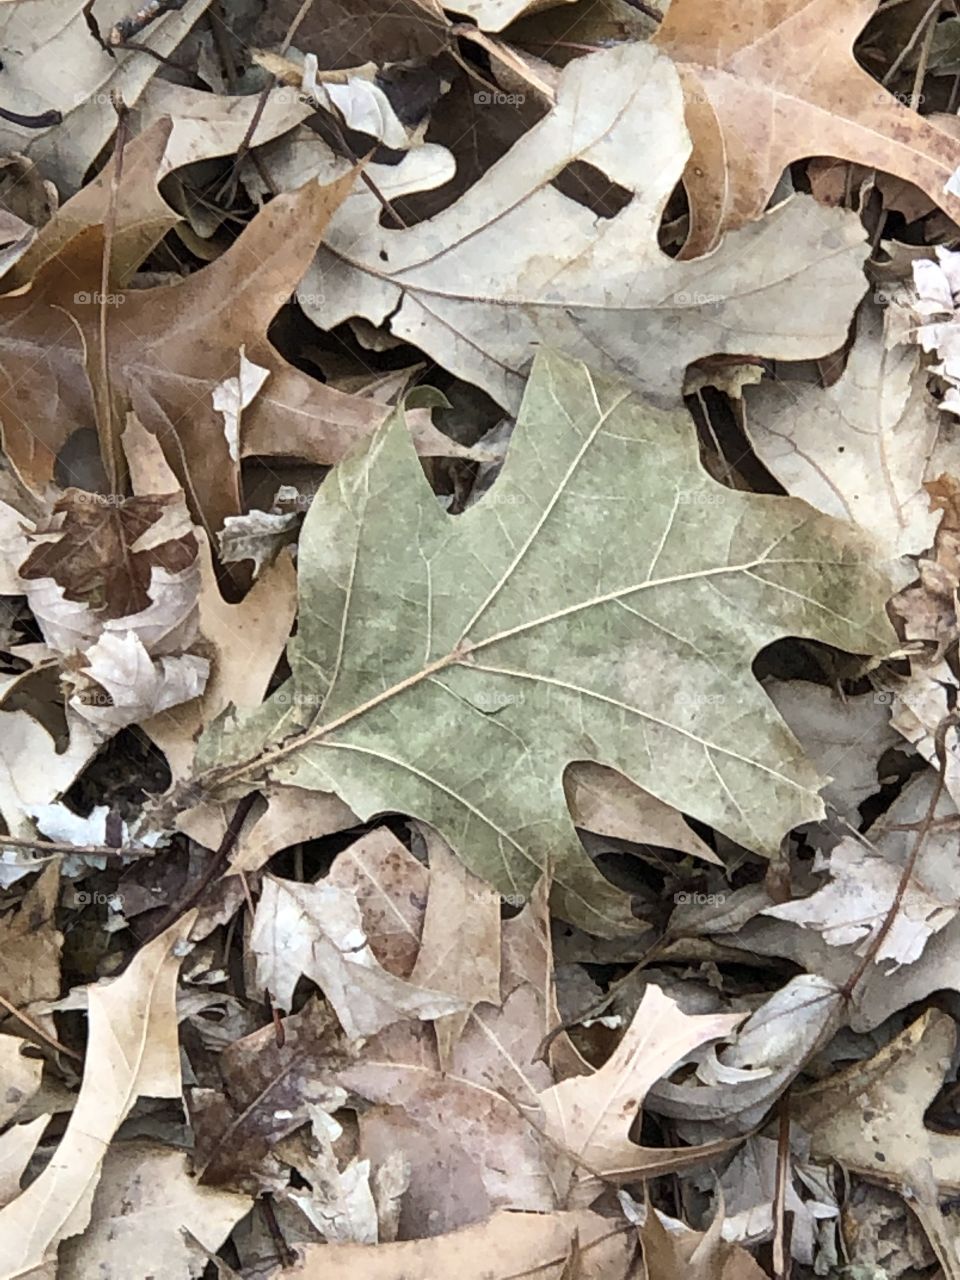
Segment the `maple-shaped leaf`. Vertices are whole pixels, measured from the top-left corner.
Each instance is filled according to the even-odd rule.
[[[336,791],[360,817],[397,809],[431,822],[472,869],[507,893],[525,893],[551,862],[560,913],[599,932],[631,926],[621,898],[583,854],[564,800],[563,771],[569,762],[583,758],[612,766],[664,801],[761,852],[775,850],[785,829],[822,815],[818,775],[750,672],[757,650],[784,635],[804,635],[853,651],[890,647],[883,605],[889,589],[858,532],[792,499],[736,493],[713,481],[699,464],[694,428],[686,412],[654,410],[620,382],[595,378],[584,365],[544,352],[537,358],[502,475],[481,501],[457,518],[444,514],[423,475],[400,416],[320,488],[301,533],[299,567],[300,625],[288,651],[294,678],[248,723],[231,716],[210,733],[206,763],[233,763],[206,779],[219,784],[262,771],[298,786]],[[287,739],[264,752],[263,735]]]
[[[679,263],[660,250],[656,231],[690,149],[679,77],[671,61],[645,44],[628,43],[573,60],[560,74],[555,106],[453,204],[428,220],[404,229],[380,225],[381,205],[367,192],[353,194],[335,215],[303,287],[305,312],[326,329],[358,314],[377,324],[387,321],[393,335],[416,344],[445,368],[481,386],[502,405],[516,407],[537,345],[549,345],[609,373],[619,373],[660,401],[679,403],[685,365],[712,353],[749,354],[794,361],[828,354],[841,346],[864,285],[861,267],[867,250],[857,217],[800,195],[726,240],[708,260]],[[598,194],[618,184],[632,196],[611,218],[561,194],[553,182],[574,162],[589,164],[604,176],[594,181]]]
[[[314,182],[270,202],[220,258],[176,283],[145,289],[117,290],[107,295],[108,359],[113,396],[133,407],[143,426],[157,437],[193,505],[215,529],[239,509],[239,471],[212,400],[215,386],[239,372],[241,348],[269,373],[262,389],[243,416],[243,451],[277,452],[268,442],[277,432],[273,424],[281,419],[288,437],[312,434],[316,460],[336,461],[376,428],[388,411],[376,402],[332,389],[294,367],[268,342],[266,328],[300,281],[333,210],[350,188],[352,177],[323,187]],[[73,431],[94,426],[95,419],[83,352],[99,352],[100,293],[104,235],[102,225],[87,225],[42,266],[28,291],[0,298],[0,418],[5,452],[19,476],[35,491],[42,492],[53,476],[56,457]]]
[[[690,203],[690,231],[682,256],[692,258],[708,252],[725,232],[761,216],[784,170],[791,162],[814,155],[828,155],[884,171],[914,184],[955,220],[960,219],[960,199],[951,180],[960,163],[960,144],[886,91],[859,66],[852,53],[854,41],[876,10],[876,0],[848,0],[839,7],[834,0],[766,0],[746,6],[733,0],[720,0],[705,6],[701,0],[674,0],[653,42],[676,61],[683,80],[687,123],[695,145],[683,177]]]

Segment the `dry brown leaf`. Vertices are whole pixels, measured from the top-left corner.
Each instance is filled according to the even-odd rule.
[[[410,980],[420,985],[448,993],[467,1002],[461,1011],[434,1020],[441,1069],[447,1070],[454,1047],[477,1003],[500,1004],[501,941],[500,896],[467,869],[438,834],[425,827],[424,832],[429,858],[429,890],[419,952]]]
[[[348,1047],[329,1008],[319,1001],[311,1001],[298,1013],[283,1019],[283,1044],[279,1044],[273,1023],[230,1044],[216,1060],[217,1087],[189,1089],[188,1100],[191,1122],[196,1135],[194,1169],[202,1184],[258,1193],[265,1189],[280,1190],[289,1182],[275,1151],[280,1141],[310,1121],[309,1103],[324,1101],[329,1095],[329,1082],[348,1057]]]
[[[686,1280],[769,1280],[752,1257],[742,1247],[724,1242],[721,1235],[724,1213],[720,1210],[706,1233],[687,1230],[676,1232],[667,1229],[655,1210],[648,1206],[644,1224],[640,1229],[645,1270],[644,1280],[675,1280],[681,1276]]]
[[[677,850],[719,865],[720,859],[683,819],[677,810],[661,801],[616,770],[588,761],[571,764],[564,776],[564,788],[574,824],[600,835]]]
[[[143,1280],[148,1258],[150,1280],[187,1280],[200,1275],[206,1263],[206,1253],[191,1241],[194,1237],[206,1250],[216,1251],[252,1205],[250,1197],[198,1185],[190,1173],[188,1152],[146,1141],[114,1143],[106,1153],[91,1208],[91,1222],[82,1235],[64,1242],[59,1254],[58,1280]]]
[[[915,184],[951,217],[960,217],[960,200],[951,188],[960,157],[958,143],[897,100],[862,69],[852,55],[852,44],[876,9],[875,0],[850,0],[839,12],[833,0],[779,0],[746,10],[735,0],[719,0],[705,8],[699,0],[674,0],[653,42],[676,61],[684,84],[687,122],[695,145],[683,177],[690,203],[690,231],[682,256],[693,258],[713,249],[724,232],[761,217],[787,165],[806,156],[827,154],[882,170]]]
[[[593,1075],[572,1077],[540,1093],[546,1132],[561,1150],[569,1151],[573,1158],[568,1174],[577,1203],[588,1203],[603,1190],[597,1174],[605,1180],[624,1181],[683,1167],[716,1151],[702,1148],[650,1149],[630,1141],[628,1134],[651,1087],[697,1046],[728,1036],[743,1018],[743,1014],[686,1015],[654,985],[649,986],[631,1024],[612,1056]]]
[[[631,1231],[587,1211],[549,1214],[499,1212],[483,1222],[450,1234],[425,1239],[382,1245],[375,1249],[360,1245],[309,1245],[296,1266],[274,1273],[269,1280],[379,1280],[435,1280],[456,1275],[457,1280],[511,1280],[525,1274],[536,1275],[537,1280],[561,1280],[575,1238],[579,1238],[582,1266],[577,1280],[629,1280],[636,1246]]]
[[[231,248],[213,263],[172,285],[108,294],[108,347],[114,393],[129,398],[144,428],[156,435],[187,494],[214,528],[239,510],[238,480],[212,399],[214,386],[235,371],[243,343],[251,358],[271,370],[266,386],[247,413],[244,426],[253,438],[282,430],[291,435],[285,453],[297,452],[292,437],[309,422],[313,453],[331,463],[372,430],[385,416],[381,405],[330,390],[293,367],[266,341],[266,327],[293,291],[308,264],[328,218],[353,183],[346,179],[323,188],[313,183],[292,194],[279,197],[261,211]],[[74,430],[92,425],[93,415],[83,371],[81,336],[96,350],[103,233],[93,225],[73,238],[56,258],[42,267],[28,294],[0,299],[0,352],[3,356],[0,408],[5,451],[18,474],[39,493],[51,481],[56,456]]]
[[[831,1160],[870,1179],[895,1186],[911,1178],[918,1160],[928,1161],[941,1193],[960,1189],[960,1137],[926,1128],[924,1113],[941,1088],[956,1046],[957,1030],[952,1018],[933,1008],[909,1026],[872,1058],[857,1063],[792,1097],[792,1119],[810,1134],[812,1157]]]
[[[60,965],[64,937],[56,928],[54,920],[60,885],[59,865],[52,863],[46,866],[24,897],[18,909],[0,917],[0,995],[20,1009],[34,1001],[56,999],[60,992]],[[0,1020],[6,1019],[6,1011],[0,1007]]]
[[[144,729],[165,754],[175,782],[189,777],[200,731],[228,706],[255,707],[261,702],[291,631],[296,611],[296,575],[289,553],[280,556],[259,578],[241,601],[233,604],[223,599],[217,580],[206,534],[197,530],[198,558],[200,583],[198,599],[199,628],[210,663],[210,677],[200,698],[170,709],[144,723]],[[197,838],[215,847],[220,839],[208,830]],[[290,843],[303,837],[291,835]]]
[[[176,977],[180,962],[178,947],[187,935],[194,916],[191,912],[166,932],[140,949],[121,978],[88,987],[89,1038],[82,1087],[56,1155],[30,1186],[0,1212],[0,1276],[7,1280],[26,1275],[50,1259],[59,1242],[84,1230],[90,1220],[92,1198],[99,1179],[105,1152],[117,1129],[140,1096],[179,1098],[181,1086],[175,999]]]

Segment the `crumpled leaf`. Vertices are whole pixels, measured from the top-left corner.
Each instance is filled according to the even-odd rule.
[[[176,976],[180,961],[175,948],[188,934],[194,913],[188,913],[173,927],[140,949],[120,978],[88,987],[89,1038],[81,1090],[54,1158],[18,1197],[0,1211],[0,1276],[24,1276],[53,1256],[58,1242],[83,1231],[90,1221],[92,1201],[108,1144],[139,1096],[179,1098],[181,1090],[175,999]]]
[[[695,1080],[676,1084],[665,1079],[650,1089],[649,1107],[684,1122],[708,1122],[705,1128],[695,1123],[689,1132],[695,1140],[718,1136],[741,1136],[758,1124],[810,1055],[826,1044],[838,1028],[844,1001],[835,984],[814,974],[803,974],[784,985],[744,1022],[732,1044],[700,1054]]]
[[[556,105],[456,202],[434,217],[406,230],[379,226],[381,207],[373,196],[353,197],[331,222],[324,244],[304,281],[304,310],[325,329],[358,314],[421,347],[443,367],[485,389],[499,404],[516,408],[535,347],[546,344],[624,378],[661,402],[679,403],[685,365],[709,353],[745,353],[795,359],[827,354],[842,345],[851,313],[865,287],[859,270],[866,250],[856,218],[799,197],[727,241],[710,259],[685,265],[666,258],[657,243],[657,226],[689,149],[676,70],[646,44],[626,43],[575,59],[561,73]],[[574,160],[590,164],[633,195],[627,206],[608,219],[565,197],[551,183]]]
[[[932,544],[938,521],[922,484],[937,439],[938,419],[915,346],[885,344],[880,313],[866,308],[859,315],[857,337],[844,372],[834,384],[826,388],[771,379],[745,390],[745,427],[760,460],[792,496],[801,497],[823,512],[854,522],[877,538],[883,554],[892,558],[920,554]],[[949,464],[938,458],[934,474]],[[960,453],[950,469],[960,468]]]
[[[830,155],[888,172],[915,184],[952,218],[960,215],[960,203],[951,183],[958,160],[956,141],[883,89],[854,59],[851,46],[877,8],[873,0],[849,0],[840,12],[831,0],[786,0],[744,11],[737,0],[720,0],[706,9],[696,0],[673,0],[653,42],[676,61],[683,79],[688,123],[695,145],[683,176],[691,208],[691,230],[683,251],[688,258],[707,253],[725,232],[760,217],[785,169],[794,161],[812,155]]]
[[[201,1275],[207,1260],[204,1251],[191,1241],[195,1237],[205,1249],[215,1252],[252,1205],[250,1197],[198,1185],[190,1173],[188,1152],[147,1141],[114,1143],[107,1152],[92,1203],[90,1225],[81,1236],[65,1242],[59,1253],[58,1280],[85,1280],[94,1274],[108,1280],[143,1280],[145,1261],[149,1257],[151,1280],[184,1280]]]
[[[822,815],[818,779],[755,682],[748,666],[755,652],[782,634],[800,632],[851,649],[886,648],[885,586],[852,532],[790,499],[735,494],[712,481],[699,465],[689,418],[650,409],[619,383],[594,378],[584,366],[544,353],[538,359],[502,475],[488,496],[455,520],[440,510],[398,420],[322,487],[303,525],[299,562],[300,628],[289,650],[294,679],[252,717],[228,716],[209,731],[200,764],[213,787],[260,764],[265,743],[286,739],[262,758],[274,779],[335,792],[362,818],[393,809],[417,815],[435,826],[470,868],[506,894],[526,894],[548,861],[554,870],[556,910],[594,933],[637,932],[622,896],[585,860],[564,803],[562,773],[570,759],[600,759],[683,812],[712,824],[759,853],[776,848],[783,830]],[[614,530],[601,511],[618,502],[635,515]],[[554,432],[549,455],[541,448],[544,431]]]
[[[855,954],[865,955],[892,908],[906,861],[915,847],[918,828],[928,812],[936,779],[929,771],[909,784],[862,840],[848,835],[825,857],[818,856],[812,870],[830,872],[830,880],[810,896],[766,908],[764,914],[817,930],[832,947],[857,943]],[[928,939],[951,923],[960,909],[956,891],[956,832],[949,830],[928,832],[890,927],[879,946],[873,962],[894,961],[894,967],[914,963],[922,954]],[[934,818],[956,817],[956,808],[948,794],[940,797]],[[894,829],[906,823],[907,830]]]
[[[231,1042],[217,1057],[213,1087],[193,1087],[187,1091],[191,1124],[195,1132],[194,1171],[203,1184],[258,1194],[265,1189],[280,1191],[288,1182],[276,1153],[279,1142],[310,1121],[309,1105],[329,1099],[332,1074],[347,1061],[349,1048],[328,1006],[316,999],[283,1020],[282,1044],[273,1024]]]
[[[221,559],[226,563],[237,563],[247,560],[253,561],[253,578],[257,578],[265,568],[273,562],[282,548],[293,540],[299,520],[298,514],[291,512],[271,512],[255,509],[242,515],[226,517],[223,527],[218,536]]]
[[[368,1036],[405,1017],[429,1019],[457,1012],[464,1004],[463,999],[398,978],[381,967],[367,941],[356,896],[347,889],[326,881],[306,885],[265,875],[249,944],[257,958],[257,981],[269,989],[277,1005],[285,1011],[291,1008],[294,988],[301,975],[310,978],[324,991],[349,1038]]]
[[[724,1213],[722,1236],[728,1241],[751,1245],[770,1238],[774,1228],[773,1209],[776,1199],[776,1182],[778,1163],[778,1141],[774,1138],[757,1135],[748,1137],[725,1171],[720,1183]],[[813,1266],[815,1251],[815,1236],[818,1221],[837,1217],[839,1210],[832,1188],[821,1185],[830,1181],[828,1169],[797,1158],[803,1131],[797,1130],[791,1137],[790,1167],[791,1175],[787,1181],[784,1202],[785,1212],[793,1215],[790,1245],[793,1258],[807,1266]],[[812,1183],[821,1198],[802,1197],[798,1190],[809,1191]]]
[[[379,1235],[377,1208],[370,1182],[370,1162],[353,1158],[343,1169],[339,1168],[333,1144],[342,1134],[342,1127],[330,1113],[344,1104],[347,1094],[342,1090],[334,1090],[325,1107],[309,1104],[314,1149],[309,1162],[298,1162],[297,1169],[310,1185],[309,1191],[290,1192],[290,1198],[330,1243],[377,1244]]]

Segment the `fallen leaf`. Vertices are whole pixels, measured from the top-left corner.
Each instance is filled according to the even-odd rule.
[[[603,1181],[621,1182],[641,1179],[653,1170],[678,1169],[713,1152],[695,1148],[649,1149],[629,1140],[629,1132],[651,1087],[694,1049],[707,1042],[728,1036],[742,1019],[742,1014],[686,1015],[654,985],[649,986],[631,1024],[610,1059],[590,1076],[574,1076],[540,1093],[546,1132],[572,1159],[573,1194],[580,1203],[589,1203],[601,1193]]]
[[[840,15],[830,0],[788,0],[755,9],[746,18],[731,0],[705,11],[695,0],[674,0],[653,43],[673,58],[683,78],[688,122],[695,146],[683,176],[691,208],[691,230],[683,252],[691,258],[710,251],[724,232],[761,217],[785,169],[798,158],[826,154],[882,170],[913,183],[950,216],[957,217],[960,206],[950,184],[960,159],[957,142],[899,101],[859,66],[852,53],[853,43],[876,9],[875,0],[851,0]]]
[[[204,532],[197,530],[199,582],[198,624],[210,662],[210,675],[200,698],[168,710],[144,723],[144,729],[164,752],[175,781],[189,777],[200,731],[230,704],[240,707],[256,706],[264,695],[292,628],[296,605],[296,578],[289,555],[279,557],[258,579],[240,602],[231,603],[223,599],[216,577],[208,541]],[[222,834],[211,836],[208,828],[205,838],[199,834],[195,837],[215,848]]]
[[[283,1042],[279,1044],[274,1023],[227,1046],[216,1061],[216,1087],[188,1089],[189,1112],[195,1135],[194,1170],[202,1184],[258,1194],[264,1189],[280,1190],[288,1183],[275,1149],[281,1140],[309,1122],[309,1104],[327,1098],[334,1073],[348,1060],[348,1047],[330,1010],[316,999],[282,1021]]]
[[[921,553],[932,544],[938,521],[922,486],[937,438],[938,419],[915,346],[886,347],[881,317],[877,310],[865,309],[860,313],[856,340],[843,374],[831,387],[823,388],[771,379],[745,390],[745,427],[760,460],[791,495],[802,498],[821,511],[855,523],[875,537],[883,553],[892,559]]]
[[[252,429],[261,418],[308,416],[314,436],[325,437],[331,460],[374,428],[385,412],[374,403],[332,391],[291,366],[265,339],[266,327],[297,285],[335,204],[347,193],[348,182],[323,189],[314,183],[292,195],[279,196],[255,218],[229,250],[211,264],[174,284],[108,294],[108,346],[114,394],[128,397],[142,425],[162,442],[169,462],[194,505],[214,528],[238,510],[237,479],[212,401],[213,387],[235,369],[243,342],[250,358],[271,371],[265,387],[248,413],[244,426]],[[19,475],[39,492],[51,480],[56,456],[73,431],[91,424],[93,417],[83,373],[80,334],[96,350],[103,232],[95,225],[74,238],[55,259],[43,266],[28,293],[0,299],[0,340],[5,380],[0,388],[4,448]]]
[[[878,764],[885,751],[898,745],[897,735],[890,723],[888,696],[873,693],[842,697],[826,686],[803,680],[767,680],[763,686],[775,706],[818,769],[832,781],[822,791],[823,798],[831,808],[855,825],[859,825],[859,805],[879,791]]]
[[[473,871],[507,894],[525,896],[548,861],[553,869],[557,911],[596,934],[636,932],[626,901],[585,859],[564,802],[561,776],[570,759],[597,758],[680,810],[716,826],[758,853],[775,849],[785,829],[822,815],[818,778],[756,684],[748,666],[757,650],[789,630],[856,650],[888,646],[880,604],[887,591],[852,532],[790,500],[732,493],[699,468],[689,419],[653,409],[575,363],[544,353],[538,360],[502,475],[485,499],[452,521],[436,504],[399,418],[322,487],[305,521],[299,548],[300,629],[290,652],[294,680],[250,717],[227,716],[209,730],[200,764],[214,786],[264,763],[279,781],[336,792],[362,819],[393,809],[417,815],[435,827]],[[597,499],[637,512],[617,542]],[[559,422],[547,461],[538,442]],[[374,498],[389,488],[390,504]]]
[[[682,818],[681,814],[615,771],[598,764],[580,761],[571,765],[565,774],[564,783],[567,802],[575,824],[599,835],[675,849],[712,863],[719,863],[717,856]]]
[[[813,871],[830,871],[830,881],[810,896],[766,908],[764,914],[817,930],[831,946],[856,943],[855,954],[866,955],[894,905],[903,870],[915,846],[919,827],[929,810],[936,779],[930,770],[907,786],[864,838],[846,836],[826,858],[817,858]],[[893,960],[895,967],[914,963],[922,954],[929,937],[947,927],[960,909],[955,887],[956,832],[948,829],[927,834],[894,915],[874,957],[875,964]],[[941,796],[934,817],[956,816],[956,808],[948,794]]]
[[[0,1211],[0,1274],[7,1280],[30,1273],[51,1258],[59,1242],[85,1230],[90,1220],[92,1202],[107,1148],[119,1126],[140,1096],[179,1098],[181,1091],[175,1000],[176,973],[180,962],[175,950],[188,931],[193,916],[189,914],[168,931],[140,949],[121,978],[88,987],[89,1039],[82,1087],[54,1158],[20,1195]]]
[[[194,1236],[205,1248],[216,1252],[253,1203],[249,1197],[198,1185],[190,1173],[188,1152],[145,1141],[114,1143],[106,1153],[90,1212],[90,1225],[82,1236],[67,1240],[60,1249],[58,1280],[85,1280],[95,1274],[103,1280],[143,1280],[145,1260],[149,1259],[151,1280],[183,1280],[200,1275],[206,1264],[206,1254],[189,1241]]]
[[[687,1280],[769,1280],[766,1275],[748,1253],[737,1246],[724,1242],[721,1235],[724,1214],[718,1212],[708,1231],[703,1233],[686,1229],[676,1232],[669,1231],[655,1210],[648,1207],[644,1223],[640,1230],[645,1269],[644,1280],[672,1280],[681,1275]]]
[[[31,1044],[13,1035],[1,1035],[0,1040],[0,1080],[2,1087],[0,1098],[0,1128],[4,1127],[15,1118],[22,1105],[36,1093],[40,1085],[44,1060],[39,1056],[29,1057],[22,1051]],[[3,1175],[2,1165],[0,1165],[0,1183]]]
[[[298,1265],[274,1272],[269,1280],[395,1280],[456,1275],[459,1280],[509,1280],[526,1271],[534,1271],[539,1280],[560,1280],[573,1240],[577,1237],[584,1264],[577,1280],[630,1280],[635,1247],[630,1232],[589,1211],[549,1214],[498,1213],[481,1223],[441,1237],[382,1245],[375,1250],[363,1245],[333,1245],[307,1246]]]
[[[110,94],[117,91],[125,103],[132,106],[160,67],[206,11],[210,0],[191,0],[151,22],[141,40],[148,52],[117,50],[110,54],[95,41],[85,17],[83,0],[33,0],[28,4],[7,5],[3,13],[4,77],[0,106],[27,115],[41,115],[53,109],[62,113],[63,121],[34,129],[0,120],[0,151],[27,154],[65,192],[72,194],[117,127],[117,117]],[[95,16],[103,32],[130,13],[129,0],[99,0]]]
[[[60,887],[59,867],[54,863],[43,868],[39,877],[24,896],[18,909],[0,917],[0,993],[8,1002],[22,1008],[35,1001],[56,999],[60,993],[60,969],[63,935],[56,927],[54,919]],[[5,1019],[7,1011],[0,1006],[0,1019]]]
[[[389,1024],[409,1016],[429,1019],[456,1012],[464,1003],[462,999],[400,979],[384,970],[375,958],[364,933],[356,895],[328,881],[303,884],[265,876],[249,943],[257,959],[257,982],[269,989],[278,1007],[287,1012],[291,1008],[294,988],[301,975],[310,978],[325,992],[349,1038],[372,1035]]]
[[[918,1160],[928,1161],[942,1195],[960,1187],[960,1137],[926,1128],[923,1114],[941,1088],[956,1044],[956,1027],[951,1017],[933,1008],[911,1024],[878,1053],[793,1096],[792,1105],[793,1120],[810,1135],[813,1158],[834,1160],[845,1168],[876,1181],[895,1186],[910,1176]]]
[[[462,1010],[434,1020],[441,1069],[447,1069],[453,1049],[469,1019],[471,1011],[479,1003],[500,1004],[501,936],[500,902],[483,881],[472,875],[452,853],[444,841],[429,829],[424,832],[428,851],[430,885],[416,965],[410,979],[421,986],[445,992],[466,1003]],[[464,922],[469,930],[469,944],[464,946]]]
[[[797,359],[824,355],[842,346],[850,316],[864,289],[860,268],[866,250],[855,217],[799,197],[728,240],[706,261],[682,264],[665,257],[655,233],[688,151],[678,74],[669,61],[644,44],[627,43],[576,59],[561,72],[556,105],[451,207],[407,230],[379,226],[381,204],[369,193],[350,199],[331,221],[324,245],[303,283],[304,310],[325,329],[358,314],[415,344],[453,373],[480,386],[499,404],[515,409],[536,347],[546,344],[628,381],[660,402],[678,404],[687,363],[719,351]],[[602,170],[604,187],[617,183],[633,197],[614,217],[600,218],[550,185],[559,172],[576,160]]]

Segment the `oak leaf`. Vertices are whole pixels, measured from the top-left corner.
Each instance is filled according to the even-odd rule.
[[[543,343],[624,378],[661,400],[678,403],[686,364],[709,354],[728,352],[797,360],[827,354],[843,344],[854,305],[865,289],[860,269],[865,253],[862,228],[854,216],[799,196],[726,241],[715,255],[694,264],[669,259],[658,246],[657,227],[690,149],[678,75],[670,61],[645,44],[627,43],[576,59],[561,72],[555,107],[533,127],[456,202],[432,218],[404,230],[380,225],[381,205],[368,193],[344,202],[303,285],[304,310],[325,329],[358,314],[424,349],[445,368],[482,387],[499,403],[515,408],[536,346]],[[590,165],[604,174],[602,190],[619,183],[633,198],[609,218],[560,193],[553,180],[574,161]]]
[[[899,101],[857,64],[852,52],[854,41],[876,10],[875,0],[849,0],[839,10],[832,0],[776,0],[746,9],[734,0],[721,0],[706,7],[698,0],[674,0],[653,42],[676,61],[683,80],[687,121],[695,146],[683,176],[691,209],[691,227],[682,255],[694,258],[714,248],[723,233],[761,217],[785,169],[795,160],[825,154],[885,171],[916,185],[952,218],[960,218],[960,201],[951,181],[960,162],[960,144]]]
[[[821,816],[820,780],[754,680],[749,665],[757,650],[783,634],[805,634],[854,651],[890,646],[883,606],[889,589],[856,532],[791,499],[734,493],[709,478],[699,463],[692,425],[685,413],[651,409],[620,383],[594,377],[583,365],[543,352],[537,360],[503,472],[492,490],[459,518],[445,515],[427,484],[399,416],[322,487],[303,525],[299,565],[300,627],[288,650],[294,679],[251,716],[227,716],[211,728],[197,762],[215,788],[265,770],[278,781],[335,792],[362,818],[393,809],[416,815],[436,827],[470,868],[505,894],[526,894],[548,863],[554,867],[556,909],[593,932],[637,932],[627,903],[582,854],[563,794],[563,769],[573,759],[592,759],[616,768],[662,800],[763,853],[776,848],[785,829]]]

